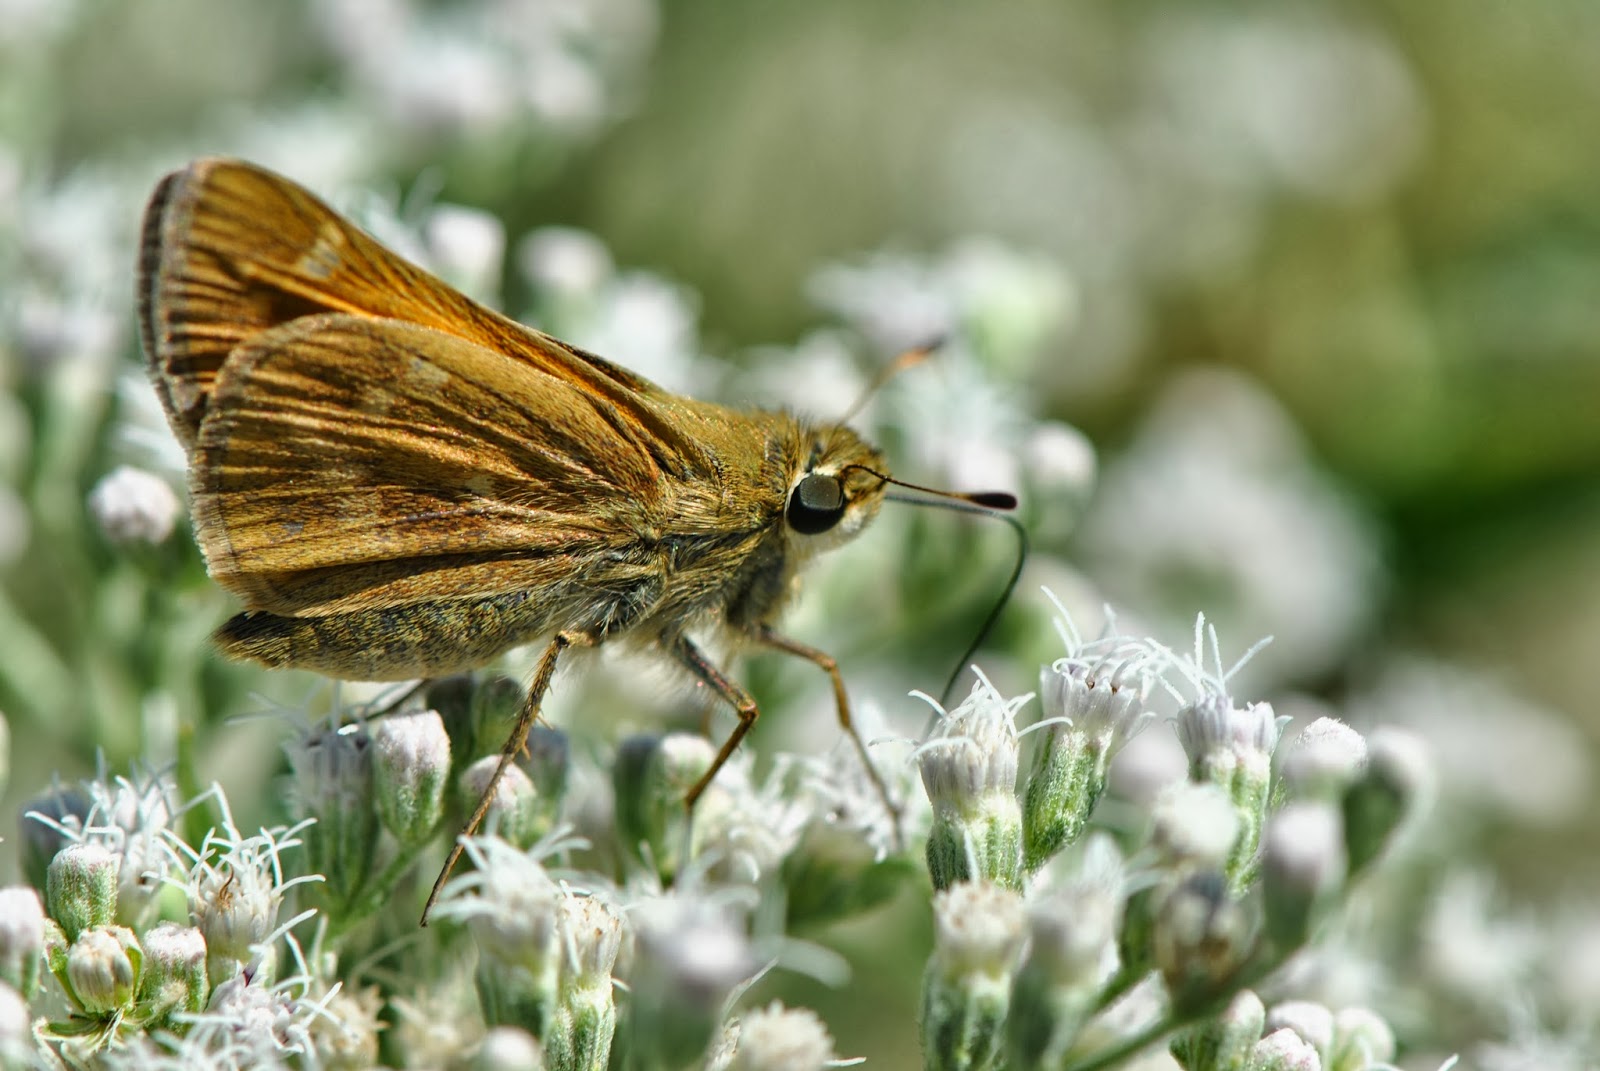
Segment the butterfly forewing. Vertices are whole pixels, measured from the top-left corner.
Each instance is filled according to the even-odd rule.
[[[259,167],[235,160],[202,160],[162,180],[146,210],[138,287],[142,337],[151,372],[174,429],[187,450],[193,451],[218,373],[236,347],[267,330],[305,316],[329,312],[401,320],[438,330],[502,353],[534,369],[579,386],[614,406],[618,416],[648,435],[653,453],[667,470],[686,476],[710,463],[703,450],[660,409],[672,398],[648,381],[602,359],[526,327],[478,304],[383,247],[303,188]]]
[[[615,547],[634,546],[660,506],[665,485],[649,451],[586,392],[499,353],[432,329],[398,321],[325,313],[267,331],[233,353],[218,374],[198,437],[193,488],[199,536],[215,578],[254,608],[281,614],[321,614],[428,598],[460,598],[534,589]]]

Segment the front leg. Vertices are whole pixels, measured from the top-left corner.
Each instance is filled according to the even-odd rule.
[[[764,644],[774,649],[808,660],[821,668],[829,675],[833,690],[840,727],[849,736],[870,779],[892,822],[897,848],[900,841],[900,810],[893,800],[884,781],[870,758],[865,744],[853,724],[849,699],[835,658],[827,653],[776,633],[769,625],[761,625],[756,636]]]

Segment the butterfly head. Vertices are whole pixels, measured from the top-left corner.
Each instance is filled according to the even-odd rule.
[[[808,545],[807,549],[821,551],[843,543],[857,535],[878,512],[888,483],[882,474],[885,464],[882,454],[847,427],[835,425],[814,430],[801,463],[793,470],[784,511],[784,524],[791,537]]]

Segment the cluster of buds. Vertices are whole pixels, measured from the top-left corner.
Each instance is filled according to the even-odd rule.
[[[1109,836],[1086,837],[1115,751],[1150,717],[1145,704],[1164,659],[1153,644],[1118,638],[1073,645],[1074,655],[1044,671],[1045,716],[1027,783],[1017,786],[1017,708],[984,681],[950,714],[917,753],[934,815],[928,854],[935,889],[935,948],[923,981],[923,1056],[926,1068],[1108,1067],[1170,1036],[1178,1039],[1172,1051],[1189,1071],[1225,1071],[1310,1065],[1282,1062],[1301,1044],[1313,1046],[1323,1065],[1355,1071],[1387,1059],[1366,1018],[1351,1011],[1345,1034],[1309,1038],[1268,1017],[1250,991],[1303,947],[1350,881],[1390,840],[1424,787],[1426,767],[1404,734],[1376,732],[1368,742],[1338,722],[1317,722],[1282,758],[1282,777],[1273,777],[1282,723],[1267,703],[1237,705],[1224,687],[1229,674],[1205,675],[1168,657],[1201,692],[1174,715],[1173,726],[1188,756],[1187,777],[1156,795],[1142,840],[1126,839],[1132,867]],[[1156,985],[1162,997],[1133,1029],[1111,1025],[1135,993]],[[1084,1041],[1109,1033],[1114,1040],[1097,1052]]]

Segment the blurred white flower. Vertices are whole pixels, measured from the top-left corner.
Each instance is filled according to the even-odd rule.
[[[501,275],[505,252],[506,238],[503,225],[497,217],[482,210],[451,204],[436,204],[431,208],[423,225],[423,234],[434,269],[441,277],[477,300],[492,307],[498,307]]]
[[[559,298],[567,300],[589,300],[613,276],[615,267],[609,250],[601,240],[589,232],[575,228],[551,226],[534,230],[519,242],[516,254],[516,263],[524,278],[535,287],[551,291]]]
[[[1425,128],[1421,96],[1401,53],[1376,29],[1302,11],[1265,14],[1195,9],[1155,22],[1147,37],[1145,74],[1156,106],[1171,117],[1175,128],[1189,132],[1188,146],[1206,155],[1191,160],[1195,177],[1244,183],[1278,182],[1300,193],[1341,200],[1366,200],[1390,191],[1417,159]]]
[[[1524,914],[1512,914],[1503,904],[1491,876],[1487,873],[1463,870],[1447,876],[1427,907],[1420,931],[1421,966],[1441,990],[1466,1002],[1472,1007],[1486,1012],[1502,1009],[1509,993],[1526,992],[1538,969],[1547,961],[1549,950],[1537,920]]]
[[[101,479],[90,492],[87,503],[89,512],[107,540],[118,545],[139,543],[153,545],[163,543],[173,530],[181,511],[181,504],[177,495],[166,481],[151,473],[123,464]]]
[[[1338,664],[1372,615],[1381,575],[1373,534],[1366,520],[1311,463],[1293,425],[1273,400],[1243,377],[1230,371],[1186,373],[1168,386],[1127,451],[1106,465],[1098,494],[1079,531],[1089,566],[1115,600],[1156,621],[1159,638],[1183,635],[1198,605],[1228,634],[1277,637],[1272,647],[1255,659],[1246,675],[1250,688],[1292,677],[1314,676]]]
[[[1455,822],[1468,813],[1525,824],[1552,826],[1575,819],[1588,804],[1595,777],[1591,748],[1583,735],[1568,719],[1478,669],[1412,658],[1398,658],[1384,669],[1369,689],[1349,703],[1352,720],[1367,725],[1390,724],[1410,728],[1426,740],[1437,772],[1438,788],[1448,799]]]
[[[608,358],[674,392],[701,395],[708,394],[710,365],[699,357],[698,299],[690,290],[647,272],[629,271],[616,275],[602,293],[589,323],[568,327],[567,341]]]

